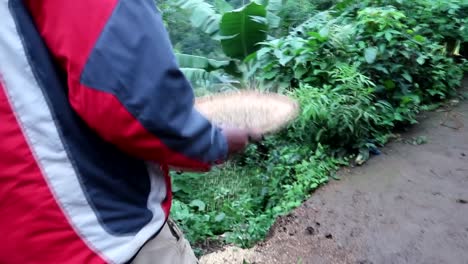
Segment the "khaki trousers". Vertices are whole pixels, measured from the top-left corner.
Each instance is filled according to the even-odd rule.
[[[188,241],[184,237],[181,231],[173,221],[169,219],[157,237],[149,241],[140,251],[132,262],[132,264],[197,264],[199,263]]]

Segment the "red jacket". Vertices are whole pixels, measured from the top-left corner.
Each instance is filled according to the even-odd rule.
[[[128,263],[144,244],[158,233],[168,217],[171,203],[170,179],[167,170],[168,166],[207,170],[218,160],[224,160],[227,154],[227,143],[221,132],[193,108],[193,91],[177,65],[166,31],[152,0],[0,0],[0,161],[0,255],[0,263],[24,264],[31,263]]]

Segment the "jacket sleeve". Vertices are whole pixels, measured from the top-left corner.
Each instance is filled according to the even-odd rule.
[[[178,67],[163,21],[152,0],[27,0],[27,5],[40,33],[54,57],[67,76],[69,100],[73,108],[82,119],[105,140],[114,144],[124,151],[143,159],[175,167],[200,170],[207,170],[214,164],[225,160],[228,150],[227,142],[220,130],[194,109],[194,96],[192,88]]]

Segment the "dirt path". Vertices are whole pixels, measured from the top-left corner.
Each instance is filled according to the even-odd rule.
[[[342,172],[342,181],[335,181],[320,189],[305,203],[290,215],[279,220],[273,229],[271,239],[251,250],[237,251],[233,249],[203,257],[202,263],[242,263],[243,257],[250,263],[305,263],[322,264],[341,263],[364,264],[398,264],[403,263],[420,264],[468,264],[468,102],[464,101],[453,110],[464,115],[459,119],[466,126],[457,130],[440,125],[446,117],[446,112],[429,113],[414,130],[403,137],[410,138],[422,136],[427,137],[428,144],[416,146],[402,142],[390,143],[383,151],[382,155],[373,158],[364,166]],[[447,125],[457,125],[451,121]]]

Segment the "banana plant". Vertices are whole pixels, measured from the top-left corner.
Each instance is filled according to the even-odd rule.
[[[235,59],[244,60],[250,54],[258,50],[258,43],[265,41],[267,39],[268,23],[266,18],[267,12],[265,6],[253,2],[239,9],[228,12],[223,15],[220,24],[221,45],[225,54],[229,57]]]
[[[202,0],[176,0],[171,3],[174,6],[190,12],[191,15],[190,20],[193,26],[208,34],[218,40],[221,36],[218,34],[221,26],[220,23],[223,16],[230,13],[240,11],[253,3],[263,6],[267,12],[266,16],[269,28],[275,28],[279,26],[280,22],[280,17],[276,15],[281,9],[284,0],[259,0],[249,1],[249,3],[240,8],[235,10],[229,3],[224,0],[214,0],[214,6]]]
[[[211,86],[216,88],[220,87],[223,89],[227,88],[233,90],[238,83],[229,76],[224,73],[229,72],[233,62],[228,60],[219,60],[209,59],[205,57],[185,54],[176,53],[176,57],[181,70],[189,81],[197,87],[207,89]]]
[[[224,52],[229,58],[244,60],[249,54],[258,50],[257,44],[267,39],[267,33],[269,28],[273,28],[279,25],[279,17],[274,14],[280,10],[282,4],[282,0],[257,0],[249,3],[238,9],[233,9],[231,5],[223,0],[216,0],[214,6],[202,0],[176,0],[172,4],[191,13],[191,22],[193,26],[208,34],[213,38],[220,41]],[[215,6],[222,12],[218,13]]]
[[[203,0],[177,0],[171,3],[171,4],[184,10],[190,11],[191,15],[190,20],[193,26],[200,29],[211,36],[216,36],[219,30],[219,25],[221,18],[221,14],[217,13],[214,8],[211,4],[207,3]]]
[[[258,0],[252,1],[240,8],[234,9],[230,4],[223,0],[216,0],[214,6],[202,0],[176,0],[171,3],[182,9],[189,11],[191,15],[190,19],[193,26],[208,34],[214,39],[220,41],[222,49],[226,56],[230,59],[229,64],[217,64],[218,68],[234,76],[240,76],[243,82],[242,86],[253,86],[247,84],[252,67],[251,63],[248,63],[249,56],[259,50],[260,46],[259,44],[267,40],[268,34],[268,30],[278,26],[280,21],[279,17],[275,15],[281,8],[282,4],[282,0]],[[192,70],[185,70],[184,72],[195,77],[203,77],[204,75],[195,76],[202,72],[196,71],[192,68]]]

